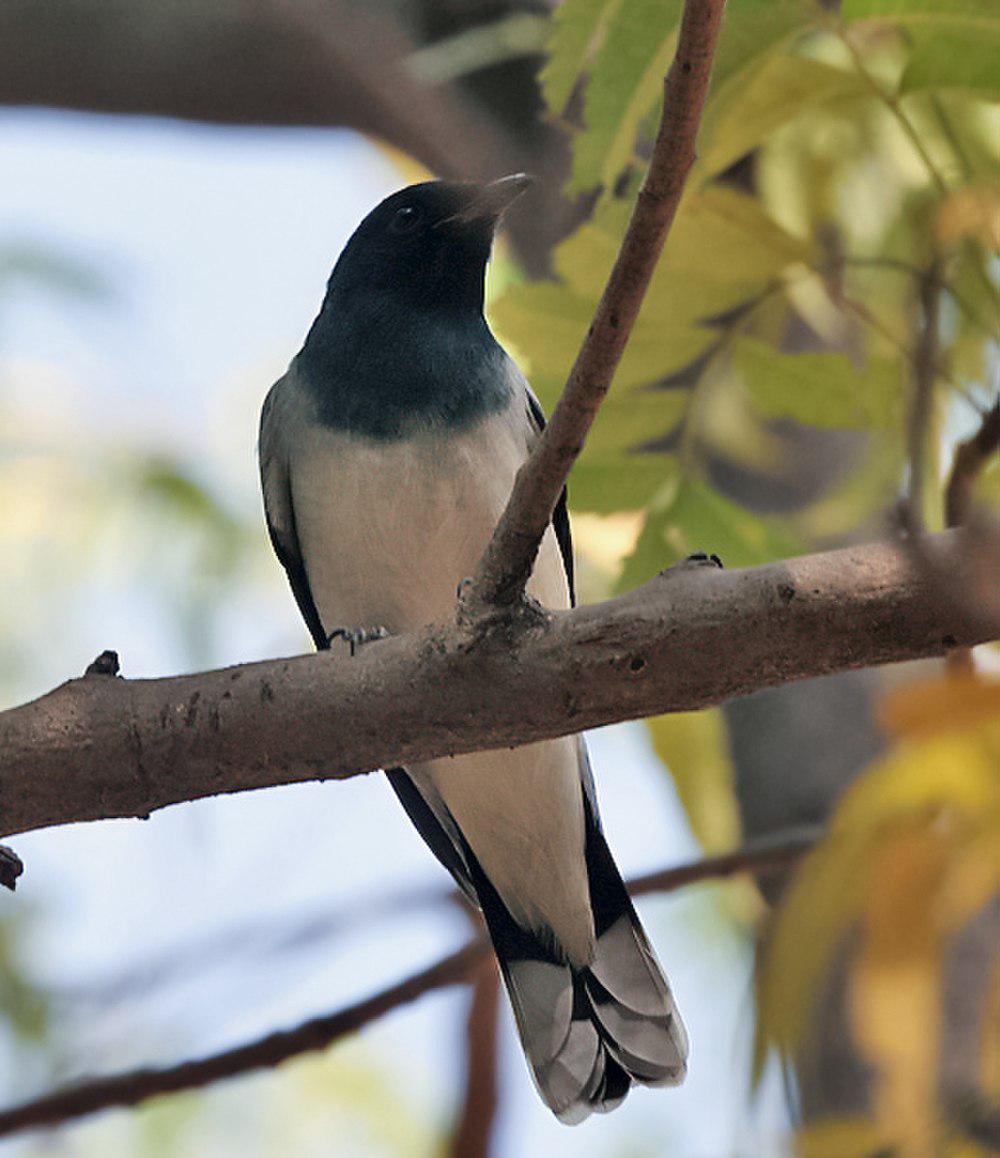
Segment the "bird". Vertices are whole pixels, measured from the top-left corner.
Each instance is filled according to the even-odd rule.
[[[363,219],[336,261],[318,314],[287,371],[269,391],[262,409],[258,451],[269,538],[317,649],[328,649],[337,638],[355,648],[385,635],[412,632],[454,616],[457,588],[473,572],[509,498],[515,475],[544,429],[544,413],[522,372],[497,341],[484,316],[485,275],[499,221],[532,180],[519,173],[490,182],[427,181],[393,192]],[[541,1098],[560,1120],[571,1125],[621,1104],[632,1085],[675,1086],[685,1078],[689,1042],[667,981],[632,904],[601,826],[591,769],[583,736],[570,736],[509,749],[445,758],[386,771],[390,784],[420,835],[483,917],[493,945],[530,1072]],[[548,609],[567,609],[575,603],[573,555],[565,489],[539,549],[527,593]]]

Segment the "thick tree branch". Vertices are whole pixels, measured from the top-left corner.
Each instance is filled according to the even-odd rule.
[[[0,42],[3,46],[3,67],[0,71],[0,104],[28,104],[174,117],[231,124],[348,126],[382,138],[413,154],[433,169],[447,175],[495,176],[517,165],[516,149],[493,119],[472,109],[452,91],[421,83],[407,69],[405,60],[414,47],[390,15],[340,0],[214,0],[176,0],[168,6],[143,0],[10,0],[0,7]]]
[[[521,597],[541,541],[568,476],[613,379],[661,253],[695,157],[696,138],[707,91],[725,0],[686,0],[675,57],[665,81],[663,110],[650,164],[623,241],[587,335],[553,415],[532,456],[520,470],[504,514],[481,561],[477,576],[464,598],[471,609],[511,605]]]
[[[556,129],[535,119],[536,90],[526,61],[491,70],[488,84],[432,83],[419,77],[412,61],[419,48],[388,6],[338,0],[171,0],[6,0],[0,7],[0,104],[50,106],[238,125],[345,127],[383,139],[444,177],[490,179],[522,169],[543,177],[543,196],[534,195],[530,209],[516,207],[506,227],[525,268],[538,277],[548,269],[548,249],[568,226],[568,207],[558,194],[568,157]],[[448,14],[427,0],[435,34],[466,26],[475,13]]]
[[[530,607],[486,632],[448,625],[367,645],[355,660],[324,653],[163,679],[133,681],[100,674],[70,681],[34,702],[0,713],[0,827],[7,834],[54,824],[143,815],[161,807],[201,797],[312,779],[341,778],[377,768],[552,738],[631,718],[706,707],[761,688],[838,671],[936,655],[993,638],[998,626],[946,603],[935,580],[896,543],[869,544],[733,572],[682,566],[613,601],[551,614]],[[961,529],[926,538],[958,586],[977,565],[974,537]]]
[[[289,1058],[327,1047],[394,1009],[439,988],[465,981],[487,952],[487,941],[477,938],[436,963],[384,991],[332,1015],[312,1019],[291,1030],[272,1033],[259,1040],[205,1058],[159,1069],[143,1069],[81,1082],[0,1113],[0,1137],[34,1128],[54,1126],[107,1108],[133,1106],[155,1096],[203,1087],[219,1080],[278,1065]],[[629,886],[633,895],[670,891],[695,882],[726,877],[745,871],[769,873],[798,859],[814,843],[817,833],[797,831],[784,840],[773,837],[727,854],[647,875]]]

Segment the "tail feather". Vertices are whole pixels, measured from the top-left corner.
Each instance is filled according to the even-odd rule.
[[[600,830],[592,822],[588,827],[587,856],[594,907],[596,938],[592,960],[584,967],[561,958],[558,946],[516,924],[470,851],[472,877],[495,948],[527,1060],[542,1099],[562,1121],[574,1125],[595,1112],[607,1112],[621,1103],[633,1083],[654,1086],[678,1085],[686,1075],[687,1037],[666,981],[636,915]]]

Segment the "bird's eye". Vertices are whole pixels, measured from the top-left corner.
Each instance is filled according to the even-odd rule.
[[[404,206],[397,211],[391,221],[389,227],[391,232],[399,234],[409,233],[416,228],[420,221],[421,214],[417,208],[410,206]]]

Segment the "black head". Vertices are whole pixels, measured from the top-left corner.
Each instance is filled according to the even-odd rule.
[[[387,295],[413,309],[482,309],[484,275],[497,225],[506,208],[525,190],[532,180],[521,173],[486,184],[433,181],[414,185],[389,196],[362,221],[339,258],[329,282],[328,295],[344,303],[344,297]]]

